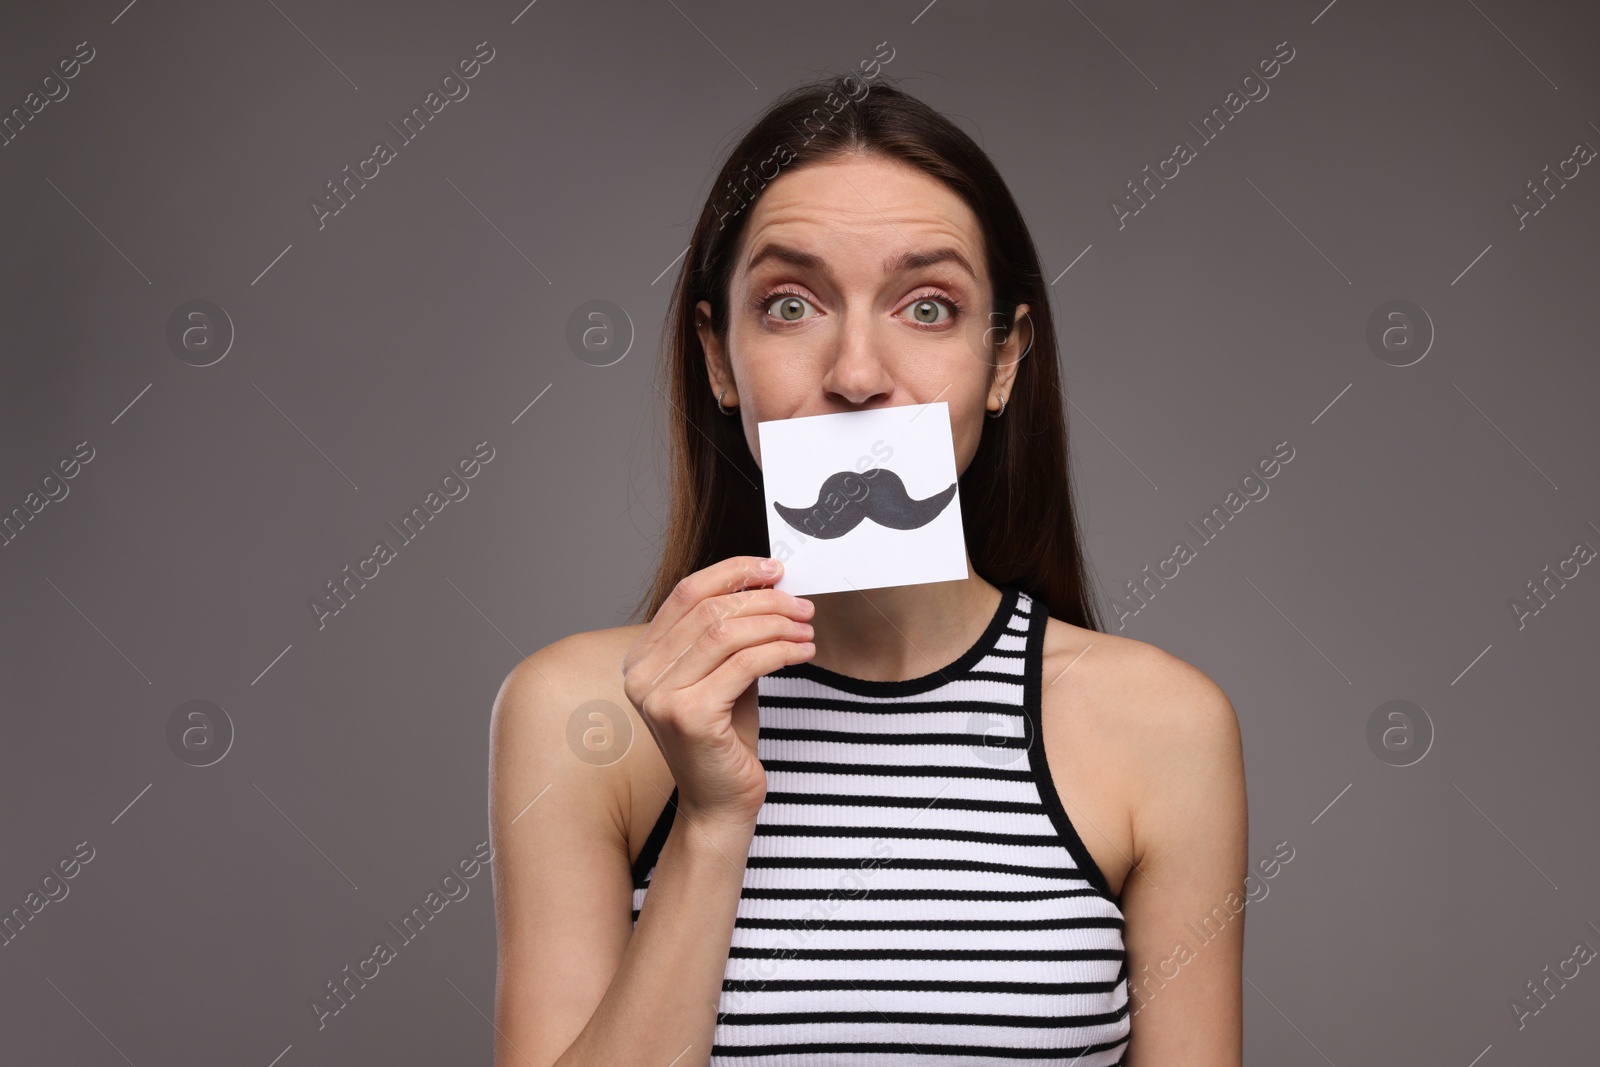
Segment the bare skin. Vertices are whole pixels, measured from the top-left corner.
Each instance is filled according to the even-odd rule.
[[[771,588],[740,604],[700,587],[679,619],[576,634],[538,651],[510,672],[494,705],[491,806],[500,951],[495,1064],[569,1067],[591,1063],[706,1064],[743,867],[765,783],[754,754],[757,729],[754,676],[803,659],[860,679],[908,679],[942,667],[974,644],[999,602],[1000,591],[970,571],[964,581],[816,595],[808,607]],[[1025,307],[1003,334],[990,331],[981,229],[960,198],[921,172],[879,159],[859,157],[804,168],[776,179],[752,209],[731,289],[728,337],[701,332],[714,392],[739,411],[758,462],[757,421],[939,400],[948,401],[959,470],[971,462],[987,410],[998,410],[1028,342]],[[1242,913],[1202,945],[1186,925],[1244,895],[1247,830],[1242,750],[1235,713],[1223,692],[1200,671],[1146,643],[1049,620],[1044,643],[1041,744],[1067,812],[1122,905],[1135,1015],[1125,1064],[1236,1067],[1242,1062]],[[628,717],[635,738],[625,756],[601,767],[573,758],[565,733],[573,710],[600,698]],[[676,783],[681,802],[636,930],[631,928],[631,867]],[[941,249],[955,251],[973,273],[952,260],[885,271],[885,257]],[[730,560],[691,577],[691,582],[740,588]],[[818,257],[810,266],[773,256],[751,269],[755,254],[774,245]],[[961,316],[935,305],[952,297],[967,308]],[[1179,941],[1194,951],[1173,960]]]

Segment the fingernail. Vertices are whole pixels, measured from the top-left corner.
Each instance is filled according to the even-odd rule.
[[[773,558],[767,558],[761,563],[760,568],[762,574],[769,576],[775,575],[778,571],[779,565],[777,560]]]

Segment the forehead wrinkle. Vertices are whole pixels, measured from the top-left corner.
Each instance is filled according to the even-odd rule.
[[[883,273],[890,275],[923,267],[939,268],[943,262],[952,261],[964,269],[974,281],[978,280],[976,269],[958,247],[965,244],[960,226],[951,215],[934,208],[940,222],[949,226],[949,234],[954,240],[955,247],[941,248],[926,252],[909,249],[897,255],[887,256],[882,263]],[[894,230],[902,243],[909,245],[910,241],[900,229],[899,225],[868,199],[847,175],[840,175],[863,202]],[[902,218],[901,223],[912,221]]]
[[[960,247],[963,243],[958,234],[950,234],[954,242],[929,248],[913,248],[886,256],[879,262],[886,278],[927,267],[939,267],[949,264],[963,270],[974,283],[979,283],[978,270]],[[806,270],[814,270],[832,282],[832,271],[824,258],[778,237],[765,237],[751,244],[754,251],[743,267],[746,274],[770,259]],[[910,243],[910,239],[901,235],[902,242]]]
[[[747,233],[740,273],[747,275],[754,265],[754,259],[768,244],[778,244],[818,256],[817,272],[832,282],[834,277],[828,255],[810,251],[833,243],[865,246],[874,255],[887,246],[902,250],[877,262],[886,277],[909,256],[950,248],[965,257],[968,277],[980,287],[985,264],[980,236],[976,245],[967,231],[977,224],[958,197],[946,204],[922,190],[905,188],[898,184],[872,191],[886,205],[879,207],[844,172],[837,175],[853,192],[846,194],[814,180],[827,175],[804,170],[774,185],[755,205],[753,225]],[[927,264],[942,275],[952,261]]]

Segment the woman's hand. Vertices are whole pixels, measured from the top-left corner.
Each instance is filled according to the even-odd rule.
[[[766,774],[754,751],[758,728],[756,700],[743,698],[761,675],[813,657],[812,603],[768,586],[777,581],[782,565],[772,560],[772,573],[762,572],[763,557],[735,556],[695,572],[682,579],[623,660],[624,691],[650,729],[677,783],[680,807],[691,822],[752,826],[766,795]]]

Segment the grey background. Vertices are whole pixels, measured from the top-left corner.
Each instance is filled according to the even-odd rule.
[[[1589,966],[1519,1032],[1508,1002],[1583,939],[1600,948],[1595,701],[1600,579],[1592,563],[1520,630],[1507,602],[1582,539],[1600,548],[1594,350],[1600,178],[1589,165],[1520,230],[1509,202],[1582,139],[1599,146],[1595,7],[1573,3],[1227,4],[720,3],[208,4],[8,5],[0,45],[0,109],[10,110],[85,38],[98,54],[0,155],[5,270],[0,508],[9,513],[82,440],[96,456],[0,555],[5,743],[0,746],[0,904],[9,912],[79,840],[96,856],[0,955],[6,1060],[82,1064],[486,1062],[494,981],[493,899],[487,872],[321,1031],[306,1003],[484,838],[488,711],[498,683],[521,656],[568,633],[620,624],[650,571],[664,513],[655,358],[671,273],[722,153],[768,101],[797,82],[895,49],[886,73],[960,122],[990,152],[1023,207],[1053,283],[1089,560],[1110,600],[1282,440],[1297,451],[1269,488],[1120,631],[1187,659],[1223,686],[1240,714],[1248,766],[1253,861],[1287,840],[1296,853],[1247,913],[1246,1062],[1505,1064],[1593,1058],[1600,980]],[[482,439],[497,451],[459,500],[320,631],[307,604]],[[1284,39],[1298,54],[1229,128],[1120,231],[1108,205]],[[321,231],[307,203],[484,39],[496,58]],[[225,307],[238,335],[225,359],[202,369],[179,360],[165,342],[168,316],[194,298]],[[638,335],[625,359],[597,369],[566,347],[568,314],[593,298],[623,307]],[[222,705],[238,735],[220,763],[196,769],[167,748],[168,716],[192,698]],[[1420,363],[1394,368],[1366,346],[1368,317],[1396,297],[1425,308],[1438,335]],[[1395,768],[1367,747],[1368,717],[1391,698],[1417,702],[1437,733],[1425,759]]]

